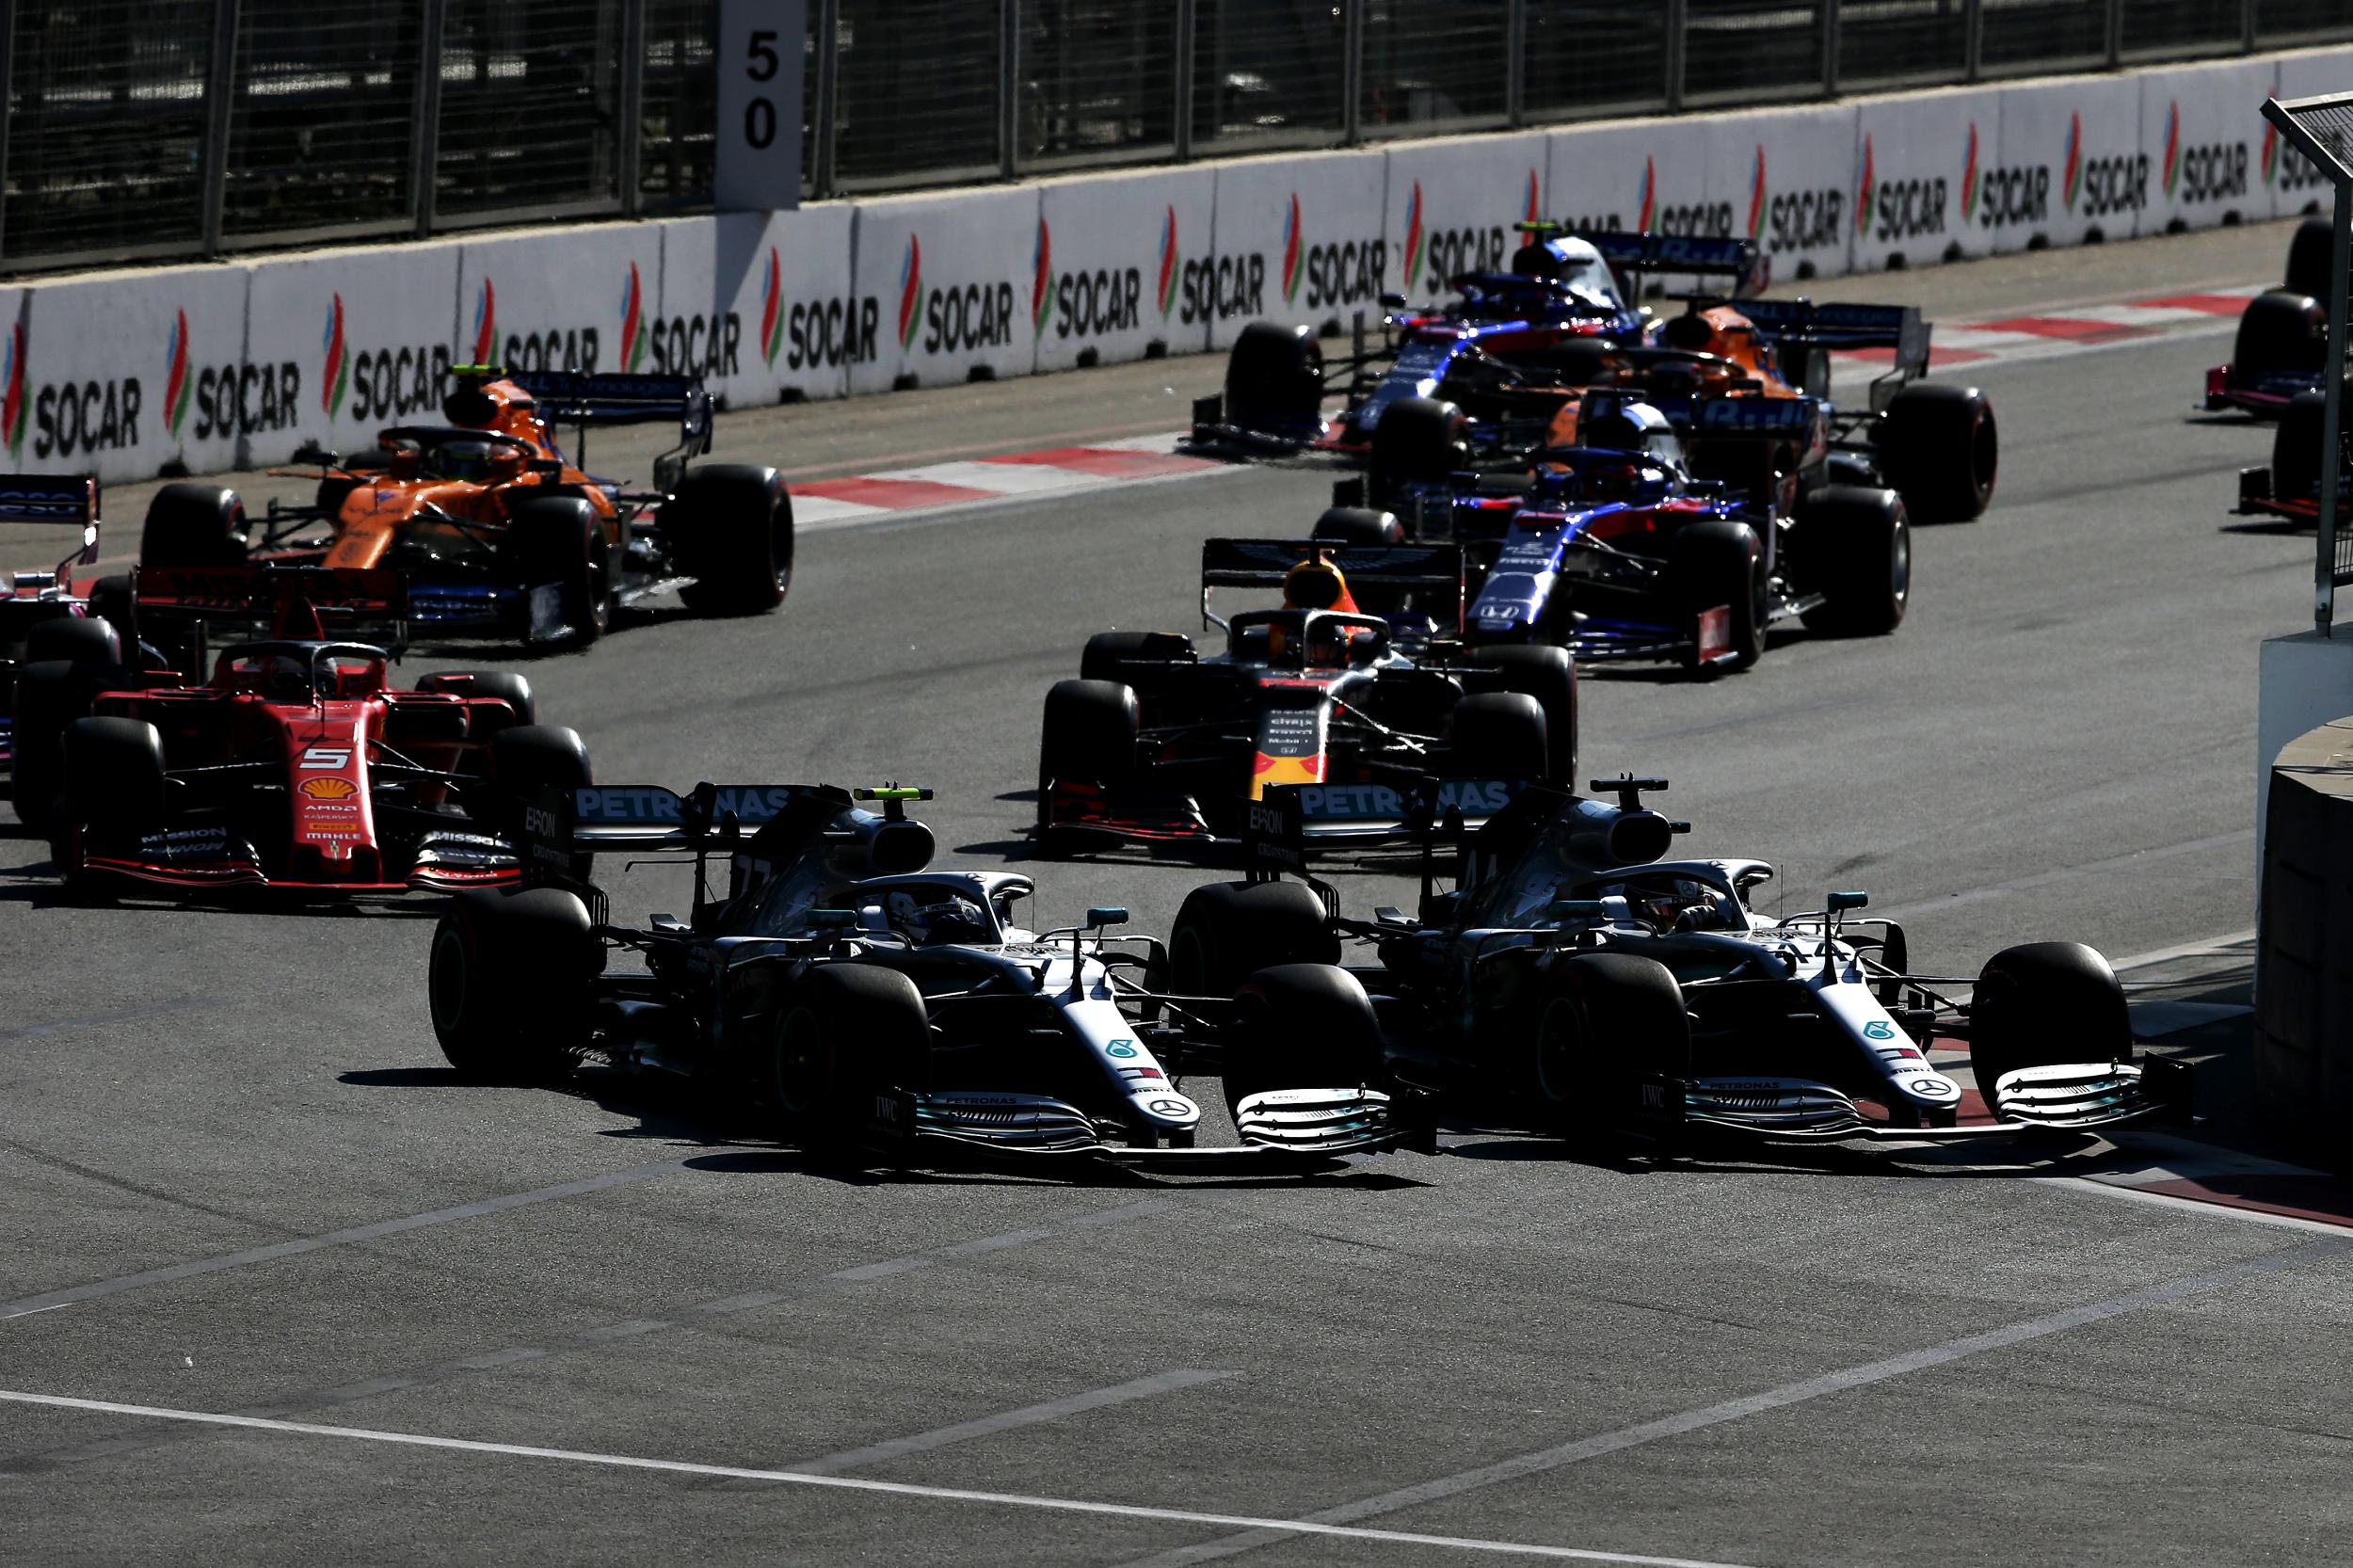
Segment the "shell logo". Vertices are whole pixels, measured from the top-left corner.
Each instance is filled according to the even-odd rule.
[[[332,802],[348,801],[359,792],[357,786],[348,779],[333,776],[308,778],[300,784],[299,791],[302,795],[314,801]]]

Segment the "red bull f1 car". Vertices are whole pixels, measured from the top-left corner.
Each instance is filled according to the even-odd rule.
[[[392,649],[329,636],[328,622],[398,623],[401,582],[389,571],[245,568],[141,568],[133,584],[142,623],[186,622],[187,635],[171,641],[196,667],[185,673],[147,668],[91,691],[69,676],[24,707],[62,724],[19,740],[54,756],[56,794],[44,809],[57,873],[72,891],[96,895],[139,888],[191,894],[256,888],[344,896],[509,884],[520,876],[515,846],[522,802],[545,790],[590,783],[589,756],[572,729],[538,725],[529,683],[515,674],[459,670],[427,675],[408,692],[390,685]],[[207,622],[259,619],[272,623],[268,637],[231,643],[207,659]]]
[[[1169,953],[1156,939],[1114,933],[1127,911],[1096,907],[1077,926],[1030,930],[1019,913],[1035,889],[1022,874],[933,868],[931,833],[904,809],[927,790],[704,785],[683,795],[654,786],[551,791],[530,808],[523,849],[537,886],[458,897],[435,934],[428,981],[433,1029],[449,1062],[470,1076],[543,1081],[588,1061],[694,1080],[755,1109],[778,1139],[831,1156],[897,1164],[1016,1163],[1034,1170],[1112,1163],[1165,1171],[1319,1170],[1348,1155],[1434,1146],[1421,1100],[1386,1092],[1378,1027],[1360,984],[1332,966],[1288,961],[1273,950],[1228,992],[1180,996],[1168,990]],[[615,924],[605,898],[581,872],[584,856],[625,852],[637,858],[671,853],[694,861],[696,900],[687,920],[656,914],[644,927]],[[1202,1109],[1183,1081],[1191,1074],[1219,1074],[1239,1143],[1204,1147]],[[725,896],[705,896],[706,863],[715,856],[728,865]]]
[[[1407,830],[1411,790],[1434,774],[1448,804],[1481,821],[1504,802],[1515,781],[1572,773],[1577,746],[1576,666],[1565,650],[1548,647],[1467,648],[1462,642],[1463,552],[1451,543],[1353,544],[1326,541],[1213,539],[1203,545],[1203,623],[1223,634],[1223,648],[1204,655],[1184,633],[1104,632],[1088,640],[1078,680],[1059,682],[1047,695],[1041,745],[1038,835],[1049,854],[1128,843],[1175,846],[1238,841],[1244,811],[1270,785],[1304,785],[1312,839],[1322,847],[1374,843]],[[1280,590],[1280,605],[1221,616],[1212,607],[1216,588]]]

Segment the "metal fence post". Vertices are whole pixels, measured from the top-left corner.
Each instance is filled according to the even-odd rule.
[[[1686,44],[1688,15],[1688,0],[1666,0],[1665,72],[1664,93],[1667,111],[1673,113],[1681,112],[1684,106],[1686,66]]]
[[[2258,30],[2258,0],[2241,0],[2241,52],[2250,54],[2256,50]]]
[[[1000,174],[1009,180],[1016,177],[1019,169],[1018,139],[1020,103],[1019,0],[1000,0]]]
[[[1840,82],[1839,68],[1840,0],[1821,0],[1820,25],[1824,96],[1833,98],[1838,95]]]
[[[1194,0],[1176,0],[1174,21],[1175,72],[1171,88],[1175,98],[1173,127],[1173,156],[1176,162],[1190,161],[1193,155],[1193,130],[1196,11]]]
[[[1527,0],[1509,0],[1507,10],[1507,34],[1505,47],[1507,69],[1507,122],[1512,129],[1519,129],[1525,123]]]
[[[438,152],[442,78],[442,60],[446,0],[424,0],[420,44],[420,62],[412,125],[412,191],[416,236],[424,238],[434,231],[437,216],[438,184]]]
[[[203,159],[203,184],[200,211],[203,253],[216,256],[222,249],[228,147],[235,81],[235,50],[240,0],[216,0],[215,35],[207,79],[207,118]]]
[[[2106,7],[2105,47],[2106,69],[2115,70],[2121,68],[2123,27],[2123,0],[2107,0]]]
[[[1984,28],[1983,0],[1964,0],[1963,63],[1964,81],[1973,85],[1982,80]]]
[[[644,80],[647,47],[645,0],[623,0],[621,25],[621,55],[617,105],[619,197],[623,216],[637,216],[642,208],[642,155]]]
[[[1344,0],[1343,113],[1343,144],[1353,147],[1360,144],[1362,137],[1364,0]]]
[[[6,257],[6,192],[9,144],[8,126],[11,116],[6,111],[12,101],[15,28],[15,8],[13,0],[0,0],[0,257]]]
[[[817,13],[815,101],[812,111],[811,198],[824,200],[834,193],[836,179],[836,130],[839,86],[839,40],[840,0],[820,0]]]

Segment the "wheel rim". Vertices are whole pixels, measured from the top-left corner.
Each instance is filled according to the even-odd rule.
[[[805,1006],[788,1011],[778,1024],[771,1069],[771,1084],[780,1112],[796,1124],[810,1115],[816,1096],[812,1084],[822,1059],[822,1041],[815,1014]]]
[[[1548,1003],[1539,1022],[1533,1051],[1536,1088],[1548,1105],[1558,1107],[1571,1101],[1577,1020],[1575,1003],[1566,998],[1555,998]]]
[[[453,923],[437,934],[432,952],[429,980],[429,1006],[435,1029],[444,1039],[456,1035],[463,1018],[468,989],[465,946],[462,935]]]
[[[1891,589],[1895,605],[1899,611],[1907,605],[1911,578],[1911,563],[1909,531],[1907,523],[1899,515],[1891,550]]]
[[[1981,503],[1990,500],[1994,486],[1998,458],[1997,436],[1990,409],[1981,408],[1971,430],[1971,475],[1976,493]]]
[[[597,631],[600,632],[609,627],[612,612],[609,557],[604,551],[593,551],[589,556],[588,567],[589,616]]]

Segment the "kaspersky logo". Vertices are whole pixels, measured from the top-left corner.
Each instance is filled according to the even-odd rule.
[[[1977,128],[1973,120],[1969,128],[1961,184],[1962,216],[1964,223],[1974,221],[1977,203],[1978,140]]]
[[[1767,215],[1767,167],[1764,148],[1759,143],[1755,150],[1753,172],[1748,233],[1752,242],[1761,242]]]
[[[168,352],[168,364],[164,405],[168,427],[175,437],[179,434],[186,414],[193,387],[188,372],[189,357],[188,328],[184,311],[176,312],[176,324],[169,337]]]
[[[1868,233],[1874,211],[1875,183],[1874,152],[1871,136],[1866,133],[1860,156],[1856,202],[1856,232],[1860,235]]]
[[[1423,237],[1422,189],[1417,180],[1413,184],[1409,204],[1402,259],[1402,285],[1409,290],[1413,287],[1421,255]]]
[[[1652,158],[1646,156],[1638,206],[1638,216],[1635,228],[1638,232],[1646,232],[1652,229],[1656,209],[1656,187],[1655,164]]]
[[[1180,276],[1176,216],[1172,203],[1167,207],[1160,245],[1157,286],[1159,307],[1164,320],[1168,318],[1176,302]]]
[[[1033,250],[1032,312],[1036,334],[1043,337],[1054,304],[1054,279],[1052,271],[1050,232],[1046,219],[1040,216]]]
[[[338,415],[348,386],[350,363],[345,339],[344,309],[339,291],[333,295],[323,334],[324,362],[322,376],[322,409],[331,419]]]
[[[1301,262],[1304,248],[1299,201],[1295,190],[1290,196],[1283,234],[1283,256],[1281,275],[1282,293],[1287,305],[1294,301],[1301,275]]]
[[[776,247],[769,248],[766,269],[762,279],[760,338],[764,365],[772,369],[781,347],[785,328],[785,315],[781,296],[780,261]]]
[[[470,363],[488,364],[495,361],[497,343],[494,287],[491,279],[486,274],[478,289],[473,319],[474,335]]]
[[[638,370],[646,345],[640,274],[637,264],[632,261],[621,303],[621,367],[624,373],[633,374]]]
[[[2169,200],[2174,197],[2180,166],[2179,116],[2178,101],[2169,101],[2167,127],[2162,162],[2162,184]]]
[[[919,235],[910,233],[906,251],[903,260],[901,292],[898,317],[898,332],[904,350],[911,351],[922,320],[923,286]]]
[[[2081,125],[2079,113],[2072,113],[2063,163],[2062,188],[2065,207],[2071,214],[2074,210],[2081,188],[2083,167],[2081,152]]]
[[[13,327],[7,344],[5,373],[5,393],[0,395],[0,436],[4,436],[12,458],[20,453],[25,432],[27,403],[24,393],[26,375],[27,345],[26,328],[20,320]]]

